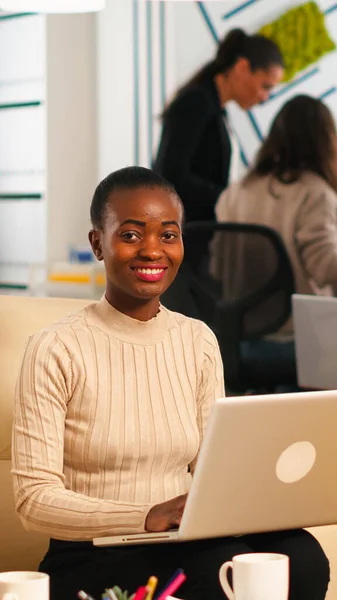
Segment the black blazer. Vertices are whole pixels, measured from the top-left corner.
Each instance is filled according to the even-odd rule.
[[[208,77],[201,83],[181,92],[169,107],[163,118],[163,128],[157,156],[153,165],[154,170],[162,175],[174,185],[184,204],[186,213],[186,220],[215,220],[214,208],[219,195],[228,183],[231,149],[229,136],[223,120],[225,114],[220,104],[216,87],[213,78]]]

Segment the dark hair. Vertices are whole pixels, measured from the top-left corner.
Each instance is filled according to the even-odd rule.
[[[143,167],[135,166],[131,166],[113,172],[100,182],[96,189],[91,203],[90,214],[93,227],[103,230],[104,226],[104,222],[107,205],[110,203],[112,194],[117,191],[127,189],[131,190],[143,187],[148,188],[160,188],[175,196],[179,204],[183,219],[183,206],[180,198],[176,192],[174,186],[154,171]]]
[[[270,131],[259,152],[254,166],[247,178],[272,174],[282,182],[289,183],[298,180],[305,171],[311,171],[325,179],[337,191],[337,142],[335,122],[328,107],[321,100],[305,95],[298,95],[289,100],[281,109],[274,119]]]
[[[239,58],[246,58],[250,65],[252,72],[260,69],[266,70],[275,65],[284,67],[284,63],[281,52],[275,42],[259,34],[251,35],[246,34],[242,29],[232,29],[219,44],[217,53],[214,59],[206,64],[179,90],[178,94],[201,82],[208,76],[213,77],[220,73],[227,73],[235,64]]]

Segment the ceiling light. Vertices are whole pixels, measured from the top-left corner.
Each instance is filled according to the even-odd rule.
[[[0,0],[0,10],[17,13],[17,12],[52,13],[72,13],[93,12],[102,10],[105,4],[105,0]]]

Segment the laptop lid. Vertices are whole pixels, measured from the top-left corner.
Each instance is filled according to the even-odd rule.
[[[195,539],[263,532],[337,523],[337,391],[273,395],[233,397],[217,401],[212,410],[178,535],[180,539]]]
[[[337,389],[337,383],[337,298],[309,295],[293,295],[292,299],[293,307],[293,314],[298,384],[302,387],[310,389]]]

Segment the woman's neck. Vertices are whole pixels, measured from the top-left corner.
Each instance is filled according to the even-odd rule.
[[[143,300],[125,295],[123,293],[107,288],[105,295],[107,300],[111,306],[120,312],[136,320],[145,322],[150,320],[156,316],[160,309],[160,304],[159,297]]]
[[[214,76],[214,82],[218,93],[219,101],[222,107],[229,101],[233,99],[230,87],[230,83],[227,77],[223,73],[219,73]]]

